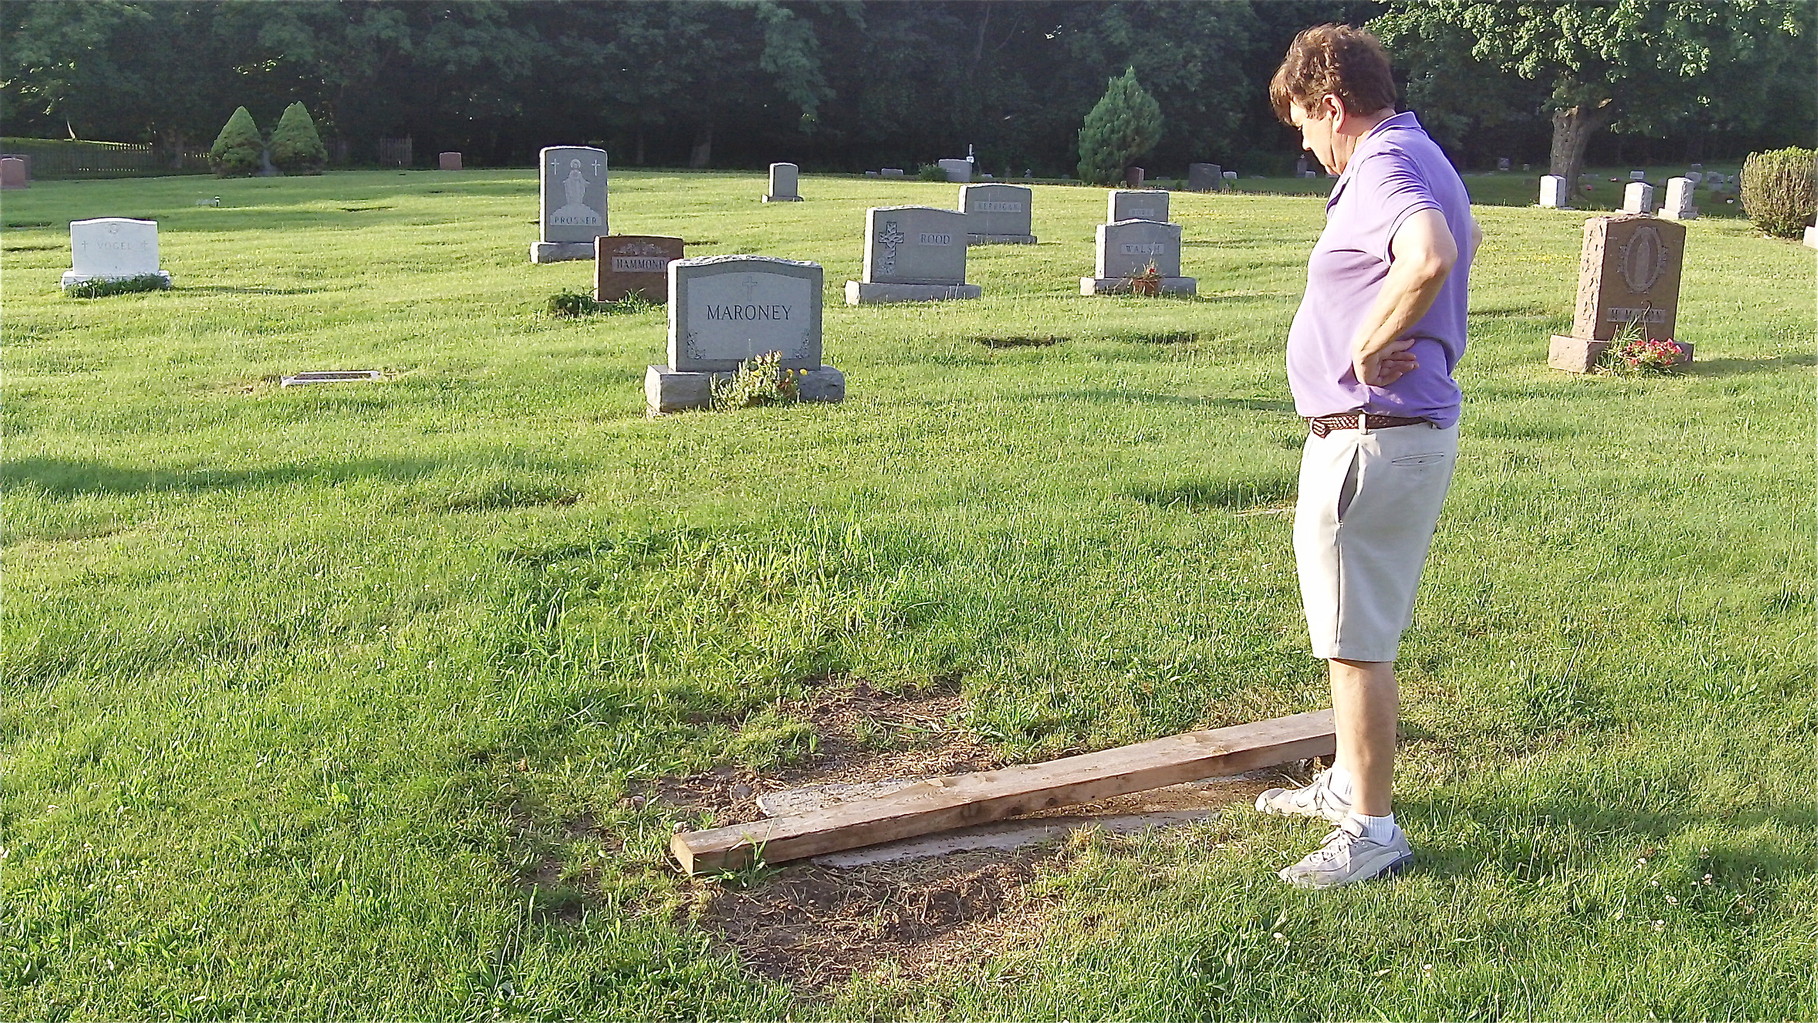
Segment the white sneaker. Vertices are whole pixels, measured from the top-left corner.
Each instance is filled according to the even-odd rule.
[[[1413,860],[1413,853],[1404,833],[1398,828],[1386,839],[1368,837],[1361,822],[1349,817],[1323,840],[1322,847],[1308,855],[1299,862],[1278,872],[1280,879],[1299,887],[1326,888],[1394,875],[1407,868]]]
[[[1257,810],[1267,814],[1321,817],[1333,823],[1341,822],[1351,813],[1352,805],[1351,798],[1338,792],[1334,786],[1336,766],[1321,772],[1306,786],[1294,789],[1270,788],[1257,797],[1255,805]]]

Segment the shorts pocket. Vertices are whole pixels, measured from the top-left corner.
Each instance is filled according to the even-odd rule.
[[[1397,467],[1408,468],[1424,468],[1442,463],[1447,459],[1448,455],[1442,451],[1432,453],[1405,455],[1391,459],[1391,464]]]

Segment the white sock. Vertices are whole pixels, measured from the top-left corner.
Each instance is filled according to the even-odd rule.
[[[1363,830],[1363,835],[1374,840],[1384,840],[1391,839],[1399,829],[1393,813],[1381,816],[1373,816],[1352,812],[1348,818],[1359,823]]]

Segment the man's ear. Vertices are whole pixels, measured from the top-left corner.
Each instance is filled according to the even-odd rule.
[[[1323,115],[1331,119],[1335,131],[1339,130],[1346,117],[1348,112],[1341,98],[1336,93],[1325,93],[1320,100]]]

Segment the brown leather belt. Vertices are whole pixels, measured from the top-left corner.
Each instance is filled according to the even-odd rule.
[[[1360,419],[1364,420],[1362,427],[1368,429],[1375,429],[1419,425],[1432,425],[1430,420],[1418,417],[1405,417],[1355,412],[1315,417],[1309,417],[1307,421],[1313,435],[1322,438],[1336,430],[1360,429]]]

